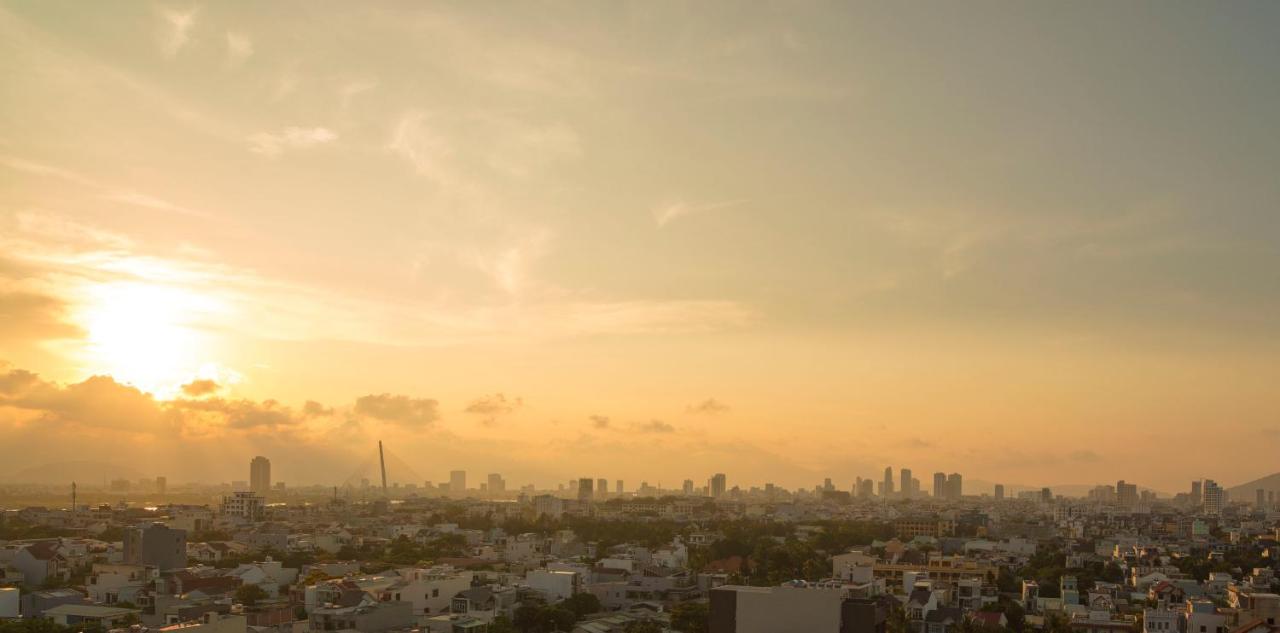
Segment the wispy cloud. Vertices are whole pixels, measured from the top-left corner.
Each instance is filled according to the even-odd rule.
[[[160,43],[162,53],[169,58],[173,58],[186,46],[190,39],[190,33],[195,24],[196,19],[200,7],[193,7],[185,11],[181,11],[173,9],[160,9],[161,22]]]
[[[300,149],[307,149],[333,142],[339,137],[336,133],[326,127],[287,127],[280,131],[272,133],[266,132],[257,133],[249,137],[250,150],[255,153],[270,157],[278,156],[287,150]]]
[[[635,430],[641,433],[666,434],[675,432],[676,430],[674,426],[661,420],[654,420],[644,423],[637,423],[634,427]]]
[[[252,40],[246,35],[242,33],[232,32],[227,32],[225,37],[226,39],[226,65],[230,68],[235,68],[240,66],[252,56],[254,52],[254,48]]]
[[[717,415],[730,411],[729,406],[713,398],[709,398],[701,402],[686,407],[686,412],[694,414],[707,415]]]
[[[658,227],[661,228],[680,218],[696,214],[735,207],[748,202],[745,198],[707,203],[692,203],[685,201],[677,201],[655,207],[651,213]]]

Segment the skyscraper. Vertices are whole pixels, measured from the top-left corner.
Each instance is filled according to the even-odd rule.
[[[887,498],[893,496],[894,490],[893,472],[891,467],[885,467],[882,491],[882,495]]]
[[[946,487],[949,499],[958,500],[962,498],[963,494],[962,478],[959,473],[953,473],[948,476]]]
[[[594,481],[591,477],[579,478],[577,494],[579,500],[590,502],[593,498],[593,489]]]
[[[726,475],[722,473],[717,473],[711,478],[709,488],[710,495],[714,498],[719,498],[725,494],[727,483]]]
[[[694,484],[693,480],[687,479],[683,481],[682,488],[682,493],[686,496],[692,496],[693,492]]]
[[[935,472],[933,476],[933,484],[932,493],[934,497],[939,499],[947,497],[946,488],[947,477],[945,472]]]
[[[1222,488],[1213,480],[1206,478],[1203,482],[1203,510],[1206,514],[1215,515],[1220,514],[1226,502],[1226,491]]]
[[[608,493],[608,483],[606,478],[599,478],[596,483],[597,492],[602,496]]]
[[[465,492],[467,489],[467,475],[465,470],[455,470],[450,472],[450,481],[449,488],[450,492]]]
[[[620,479],[615,482],[615,493],[621,495],[624,491],[624,481]]]
[[[900,477],[900,484],[901,496],[904,498],[911,499],[913,492],[913,481],[911,468],[902,468],[899,473]]]
[[[490,494],[501,494],[505,492],[505,481],[500,474],[496,473],[488,474],[487,483],[487,489]]]
[[[996,501],[1003,501],[1005,494],[1005,489],[1003,484],[996,484],[994,487],[994,497]]]
[[[271,486],[271,480],[270,463],[268,459],[262,456],[256,456],[251,460],[250,469],[250,490],[255,493],[261,496],[266,496]]]
[[[1118,480],[1116,487],[1116,499],[1119,506],[1126,507],[1131,507],[1137,505],[1138,499],[1138,492],[1136,484],[1129,484],[1122,480]]]
[[[1202,488],[1202,481],[1196,480],[1191,483],[1191,490],[1190,494],[1192,505],[1199,506],[1203,504]]]

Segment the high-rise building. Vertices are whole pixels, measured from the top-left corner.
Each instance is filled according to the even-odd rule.
[[[901,496],[908,499],[912,497],[913,487],[912,485],[913,481],[911,468],[902,468],[899,473],[900,477],[900,482]]]
[[[624,491],[624,481],[620,479],[615,482],[615,493],[621,495]]]
[[[607,479],[603,478],[599,478],[596,483],[597,492],[602,496],[608,493],[608,483]]]
[[[682,493],[686,496],[692,496],[694,487],[694,483],[692,479],[687,479],[683,481],[682,488]]]
[[[1265,489],[1259,488],[1256,491],[1256,510],[1262,510],[1266,508],[1266,493]]]
[[[1136,484],[1129,484],[1122,480],[1118,480],[1116,487],[1116,499],[1119,506],[1126,507],[1131,507],[1137,505],[1138,499],[1138,492]]]
[[[590,477],[578,479],[577,490],[578,500],[590,502],[593,498],[593,490],[594,480]]]
[[[945,472],[935,472],[933,476],[933,484],[932,493],[935,498],[947,498],[946,488],[947,476]]]
[[[718,498],[724,495],[727,488],[727,479],[725,474],[721,473],[717,473],[710,479],[709,490],[710,496],[714,498]]]
[[[163,476],[157,476],[155,482],[155,489],[157,494],[161,496],[166,495],[167,485],[167,478]]]
[[[1199,507],[1203,502],[1202,481],[1198,480],[1192,482],[1190,495],[1192,504]]]
[[[882,491],[882,496],[887,497],[893,496],[894,492],[893,472],[892,467],[885,467]]]
[[[858,496],[865,499],[869,499],[874,496],[875,481],[868,479],[862,479],[859,486]]]
[[[1206,478],[1203,482],[1203,510],[1206,514],[1215,515],[1220,514],[1226,503],[1226,491],[1213,480]]]
[[[493,473],[488,475],[487,480],[487,489],[490,494],[501,494],[505,492],[505,481],[499,473]]]
[[[259,495],[265,496],[271,488],[271,482],[270,461],[266,458],[262,456],[255,456],[251,462],[250,469],[250,477],[249,490]]]
[[[996,501],[1003,501],[1005,494],[1005,490],[1004,485],[1000,484],[996,484],[994,487],[994,497]]]
[[[467,474],[465,470],[455,470],[450,472],[450,479],[449,488],[450,492],[465,492],[467,489]]]
[[[125,529],[123,537],[124,561],[127,564],[152,566],[161,571],[170,571],[187,567],[187,532],[181,529],[173,529],[158,523]]]
[[[957,500],[962,499],[963,493],[962,476],[958,473],[951,473],[947,478],[946,490],[950,499]]]

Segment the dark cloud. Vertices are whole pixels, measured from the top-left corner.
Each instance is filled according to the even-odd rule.
[[[381,421],[411,427],[422,428],[430,426],[439,418],[437,401],[433,399],[411,398],[407,396],[384,393],[379,395],[366,395],[357,399],[354,410],[358,414]]]
[[[494,393],[496,394],[483,396],[474,400],[464,409],[465,413],[484,416],[484,424],[494,424],[498,417],[512,413],[523,405],[522,399],[518,397],[508,398],[502,393]]]
[[[687,406],[686,411],[687,413],[703,415],[717,415],[731,410],[729,406],[720,402],[713,398],[709,398],[699,403]]]
[[[0,405],[35,412],[41,420],[47,423],[77,424],[133,431],[156,432],[170,427],[171,422],[158,402],[150,395],[131,386],[119,383],[108,376],[93,376],[82,382],[63,386],[40,379],[37,375],[21,370],[11,370],[5,377],[4,382],[17,391],[5,390],[6,395],[0,398]]]
[[[0,375],[0,396],[14,396],[28,391],[42,382],[39,378],[37,374],[26,370],[18,369],[12,369],[5,373]]]
[[[321,403],[313,400],[307,400],[303,407],[303,414],[308,417],[324,417],[332,415],[335,410],[331,407],[327,407]]]
[[[216,381],[208,379],[197,379],[189,383],[182,385],[181,389],[185,395],[192,397],[200,397],[212,394],[219,390],[220,386]]]
[[[609,427],[610,423],[610,419],[608,416],[598,415],[593,415],[588,418],[596,429],[604,429]]]
[[[1102,461],[1102,457],[1097,453],[1091,450],[1084,449],[1074,451],[1069,454],[1069,457],[1072,461],[1084,463],[1094,463]]]
[[[643,433],[674,433],[676,429],[670,424],[656,419],[648,422],[636,425],[636,430]]]
[[[258,402],[247,400],[228,400],[219,398],[196,400],[176,400],[169,404],[176,410],[201,412],[214,414],[217,421],[227,428],[244,430],[261,429],[273,430],[299,425],[303,420],[289,408],[274,400]]]
[[[83,336],[83,331],[64,320],[65,305],[61,300],[44,295],[26,292],[0,292],[0,341],[27,342],[44,340],[78,338]]]

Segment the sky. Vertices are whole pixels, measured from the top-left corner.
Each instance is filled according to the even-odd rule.
[[[731,486],[840,484],[907,465],[928,489],[935,470],[1011,485],[1081,484],[1123,479],[1173,493],[1204,476],[1232,485],[1274,472],[1280,420],[1280,11],[1277,3],[769,3],[29,2],[0,2],[0,446],[0,474],[73,458],[113,462],[175,481],[246,479],[251,456],[268,455],[278,481],[337,484],[361,473],[382,439],[411,472],[390,479],[443,481],[453,468],[546,486],[586,476],[674,486],[724,471]]]

